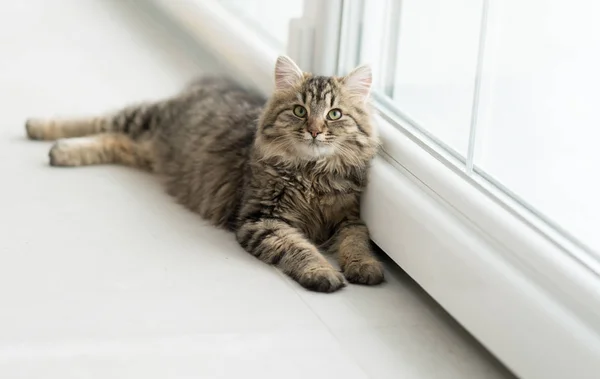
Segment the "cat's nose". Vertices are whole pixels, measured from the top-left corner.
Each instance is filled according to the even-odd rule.
[[[313,138],[313,139],[317,138],[317,136],[323,132],[319,131],[313,130],[315,131],[309,131],[309,132]]]

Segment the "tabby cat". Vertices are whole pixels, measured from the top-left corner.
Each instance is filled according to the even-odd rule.
[[[55,119],[29,119],[26,124],[28,138],[40,140],[57,140],[49,152],[51,166],[76,166],[112,163],[137,167],[158,173],[165,178],[168,192],[181,203],[213,224],[235,232],[237,240],[244,249],[264,262],[275,265],[307,289],[323,292],[333,292],[345,286],[345,277],[349,282],[372,285],[383,282],[383,268],[372,253],[368,231],[359,214],[359,199],[366,185],[368,167],[380,144],[372,122],[368,100],[372,77],[369,66],[358,67],[345,77],[324,77],[302,72],[290,58],[281,55],[276,62],[274,92],[269,100],[226,78],[206,77],[193,82],[176,96],[159,102],[130,106],[113,114],[98,117]],[[331,252],[337,255],[342,273],[332,266],[320,252]]]

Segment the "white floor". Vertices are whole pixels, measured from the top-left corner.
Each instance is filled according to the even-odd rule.
[[[230,234],[213,228],[172,201],[152,176],[120,167],[93,167],[77,169],[52,169],[46,164],[49,144],[25,141],[22,124],[26,117],[103,111],[129,102],[173,93],[191,76],[200,72],[198,55],[187,54],[185,47],[126,3],[117,0],[26,0],[0,2],[0,281],[0,378],[229,378],[250,377],[273,378],[507,378],[512,377],[435,304],[398,268],[388,264],[386,285],[375,288],[352,286],[330,296],[307,292],[275,270],[244,253]],[[212,71],[213,64],[207,58],[201,66]]]

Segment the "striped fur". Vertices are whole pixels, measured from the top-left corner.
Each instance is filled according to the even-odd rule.
[[[206,77],[192,83],[176,96],[159,102],[132,106],[106,116],[72,119],[31,119],[25,125],[30,139],[58,140],[50,150],[50,164],[56,166],[77,166],[95,164],[122,164],[156,172],[166,179],[167,191],[181,203],[217,226],[233,231],[242,247],[262,261],[275,265],[306,288],[323,292],[331,292],[343,287],[346,283],[377,284],[383,280],[383,269],[371,251],[368,231],[359,215],[359,199],[367,183],[368,167],[380,144],[372,123],[367,99],[371,71],[363,67],[344,77],[321,77],[301,72],[289,58],[281,57],[276,65],[276,89],[268,100],[229,79]],[[334,268],[323,255],[326,251],[336,254],[342,271]],[[342,117],[332,120],[328,115],[332,109],[340,109]],[[307,113],[301,118],[293,110],[301,105]]]

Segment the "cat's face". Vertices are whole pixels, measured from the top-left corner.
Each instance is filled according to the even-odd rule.
[[[365,154],[371,154],[378,141],[372,123],[367,101],[371,83],[371,71],[367,66],[359,67],[346,77],[334,77],[314,76],[302,73],[288,57],[280,57],[277,62],[275,73],[276,84],[274,93],[264,113],[259,130],[259,140],[265,153],[291,159],[310,160],[320,160],[334,157],[350,160],[365,160]]]

